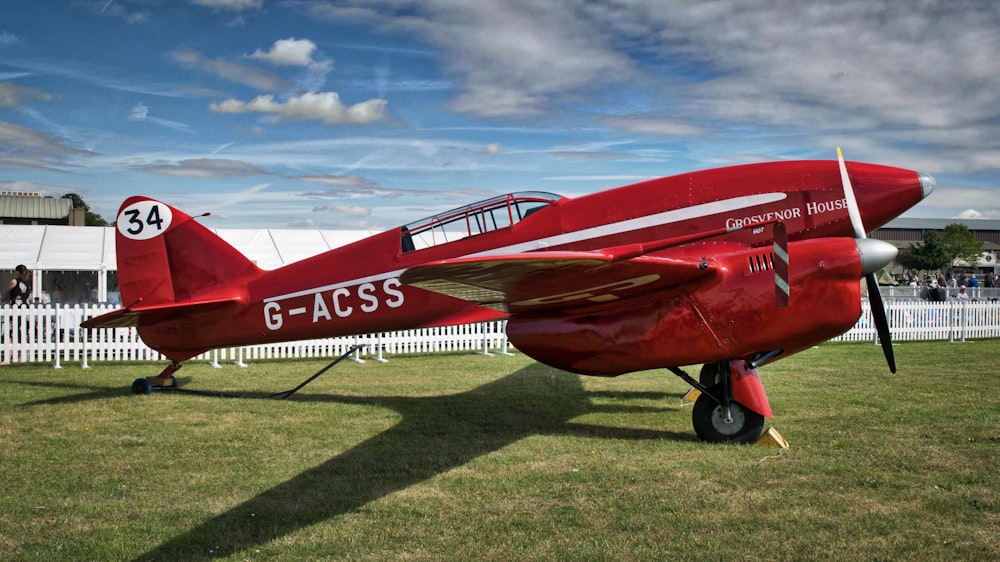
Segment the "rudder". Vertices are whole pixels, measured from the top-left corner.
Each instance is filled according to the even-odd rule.
[[[237,250],[185,213],[162,202],[143,196],[132,196],[124,202],[118,212],[116,224],[116,246],[119,287],[123,305],[129,307],[137,305],[148,306],[188,301],[198,293],[234,279],[260,273],[259,268]]]

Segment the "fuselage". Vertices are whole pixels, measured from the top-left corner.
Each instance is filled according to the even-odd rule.
[[[789,242],[829,238],[854,238],[836,161],[799,161],[756,164],[707,170],[647,181],[572,199],[532,193],[499,198],[385,232],[260,275],[238,280],[227,291],[237,291],[245,304],[223,320],[209,314],[139,327],[145,341],[179,356],[210,348],[378,332],[506,318],[511,313],[405,284],[398,279],[403,271],[422,264],[464,256],[504,255],[540,251],[583,251],[676,241],[648,255],[664,254],[674,258],[709,258],[771,246],[775,240],[770,225],[779,221],[785,225]],[[852,162],[848,166],[864,224],[872,231],[918,203],[927,193],[917,172],[892,167]],[[643,289],[637,284],[622,293],[622,313],[651,299],[634,301]],[[704,279],[683,289],[689,295],[718,285]],[[591,287],[598,291],[615,291],[617,287]],[[545,286],[539,286],[538,297],[546,297]]]

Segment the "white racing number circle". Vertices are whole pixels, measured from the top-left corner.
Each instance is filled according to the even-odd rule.
[[[165,232],[170,226],[172,219],[172,213],[170,207],[157,201],[149,200],[143,200],[132,204],[121,210],[116,222],[119,233],[127,238],[135,240],[145,240],[153,238]]]

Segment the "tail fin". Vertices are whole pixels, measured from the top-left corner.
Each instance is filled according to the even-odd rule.
[[[204,299],[196,298],[199,293],[213,293],[210,289],[235,279],[260,274],[260,269],[237,250],[185,213],[164,203],[143,196],[133,196],[123,203],[117,216],[116,246],[119,287],[123,304],[128,308],[170,305],[175,303],[196,304]],[[221,295],[215,294],[213,301]]]

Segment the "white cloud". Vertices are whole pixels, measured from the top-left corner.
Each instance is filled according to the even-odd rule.
[[[133,106],[127,119],[131,121],[142,122],[146,122],[165,127],[174,130],[189,134],[195,134],[191,126],[178,122],[151,116],[149,108],[145,104],[140,102]]]
[[[455,110],[490,117],[521,117],[538,115],[550,105],[554,96],[564,92],[581,91],[612,83],[633,75],[633,64],[627,55],[614,49],[602,22],[591,18],[576,2],[536,2],[532,0],[517,0],[485,3],[460,0],[434,0],[406,7],[397,15],[398,2],[390,1],[358,2],[359,8],[311,9],[314,16],[340,20],[348,17],[380,23],[391,30],[417,33],[439,48],[446,71],[459,82],[461,93],[452,101]]]
[[[137,103],[132,109],[128,118],[130,120],[134,120],[139,121],[144,120],[148,117],[149,111],[148,107],[142,103]]]
[[[243,56],[251,59],[263,61],[276,66],[288,66],[307,69],[303,76],[298,77],[299,89],[312,92],[316,92],[322,88],[332,67],[331,61],[317,61],[314,57],[317,48],[315,43],[307,39],[300,39],[290,38],[276,41],[267,52],[258,49],[252,54]]]
[[[909,3],[856,1],[803,3],[795,0],[764,2],[677,0],[667,6],[660,0],[615,1],[515,0],[470,3],[464,0],[428,0],[416,3],[387,0],[356,0],[330,5],[308,4],[311,16],[339,21],[349,18],[396,33],[414,33],[436,48],[447,76],[458,90],[449,107],[460,112],[493,118],[542,116],[557,119],[559,111],[580,109],[593,115],[616,115],[605,122],[623,131],[647,135],[699,138],[713,131],[735,140],[801,133],[795,148],[820,146],[821,135],[868,139],[871,152],[857,152],[871,158],[885,155],[902,158],[891,162],[932,162],[935,169],[957,172],[997,170],[1000,141],[994,131],[1000,115],[995,93],[1000,90],[1000,4],[984,0]],[[790,149],[765,141],[759,151],[769,157]]]
[[[6,82],[0,82],[0,108],[9,108],[19,106],[24,99],[39,99],[45,101],[52,101],[52,96],[46,93],[32,88],[20,87],[14,84]]]
[[[871,128],[884,126],[951,127],[998,115],[994,103],[1000,59],[990,54],[1000,51],[1000,36],[996,32],[1000,17],[995,5],[982,2],[927,4],[853,2],[804,4],[787,0],[749,5],[738,2],[719,2],[698,10],[694,5],[664,11],[659,2],[645,1],[638,10],[623,10],[618,24],[636,26],[644,36],[655,37],[655,50],[663,57],[681,57],[701,63],[701,78],[679,91],[690,97],[687,107],[728,120],[811,129]]]
[[[676,120],[659,118],[629,117],[614,117],[605,119],[605,123],[612,127],[631,133],[654,135],[668,137],[691,137],[705,133],[705,128]]]
[[[253,112],[267,114],[271,121],[290,120],[318,120],[330,125],[339,124],[364,124],[384,120],[387,100],[372,99],[349,106],[344,105],[340,100],[339,95],[334,92],[308,92],[298,96],[292,97],[283,102],[277,101],[270,95],[259,96],[248,102],[230,99],[220,103],[211,103],[210,110],[221,113],[242,113]]]
[[[295,179],[308,182],[321,184],[338,188],[361,189],[369,189],[375,186],[375,183],[363,177],[354,175],[326,175],[322,176],[296,176]]]
[[[298,66],[305,67],[317,65],[328,66],[328,61],[320,63],[314,60],[312,55],[316,50],[316,44],[308,39],[300,39],[290,38],[276,41],[267,53],[258,48],[253,54],[245,56],[253,59],[262,60],[271,64],[282,66]]]
[[[297,218],[289,221],[288,225],[293,228],[312,228],[315,226],[315,222],[310,218]]]
[[[406,195],[415,195],[416,191],[381,187],[375,182],[359,176],[298,176],[293,179],[329,186],[324,191],[312,191],[299,194],[302,196],[315,199],[345,199],[376,198],[381,200],[396,199]]]
[[[0,169],[50,169],[54,167],[59,167],[73,157],[93,155],[90,151],[74,148],[64,143],[64,139],[53,136],[34,129],[0,121]]]
[[[267,171],[248,163],[236,160],[204,158],[197,158],[183,160],[174,164],[147,165],[142,168],[146,172],[177,177],[200,178],[224,178],[241,176],[270,175]]]
[[[249,86],[260,91],[282,92],[294,88],[295,84],[287,79],[253,67],[219,58],[211,59],[205,57],[200,53],[191,49],[180,49],[173,53],[173,59],[184,65],[229,81]]]
[[[917,207],[907,214],[914,216],[934,216],[938,217],[947,216],[955,218],[982,219],[993,219],[1000,218],[1000,205],[997,200],[996,189],[992,187],[974,187],[955,185],[948,182],[939,181],[937,189]]]
[[[329,212],[338,214],[342,214],[354,217],[360,217],[369,216],[372,214],[369,208],[359,206],[343,205],[320,205],[313,208],[313,212]]]
[[[961,212],[954,217],[960,219],[982,219],[988,217],[984,217],[983,213],[974,209],[968,209]]]

